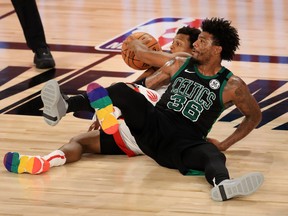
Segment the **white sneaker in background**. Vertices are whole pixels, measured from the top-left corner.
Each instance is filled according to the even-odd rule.
[[[52,126],[56,125],[60,121],[62,117],[66,115],[67,107],[68,109],[68,104],[63,97],[60,91],[59,85],[57,81],[55,80],[49,80],[42,89],[41,92],[41,98],[44,106],[43,111],[43,116],[46,123]]]

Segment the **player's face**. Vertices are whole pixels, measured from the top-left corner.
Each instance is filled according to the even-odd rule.
[[[186,52],[191,54],[192,50],[190,47],[189,35],[181,34],[177,34],[174,38],[172,44],[170,48],[171,53],[182,52]]]
[[[213,42],[212,38],[214,37],[210,34],[206,32],[201,32],[199,35],[197,40],[193,43],[194,49],[194,50],[192,53],[192,57],[200,61],[201,62],[209,61],[210,58],[212,58]]]

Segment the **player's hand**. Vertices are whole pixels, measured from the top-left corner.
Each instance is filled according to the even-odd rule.
[[[224,145],[221,145],[221,142],[216,139],[208,137],[207,136],[206,140],[211,143],[215,145],[220,151],[224,151],[228,149],[222,146]]]
[[[144,35],[140,37],[142,38],[138,38],[136,37],[132,34],[133,35],[128,36],[126,41],[129,43],[133,41],[133,42],[136,41],[140,42],[145,45],[149,43],[152,39],[149,35]]]
[[[151,38],[147,36],[148,37],[144,36],[140,38],[142,39],[138,39],[136,38],[132,35],[130,35],[124,42],[128,49],[134,52],[135,52],[135,50],[140,48],[146,50],[148,50],[148,47],[145,45],[150,44],[148,43],[152,40]]]
[[[96,130],[100,129],[100,125],[98,121],[94,121],[90,126],[88,130],[89,131]]]

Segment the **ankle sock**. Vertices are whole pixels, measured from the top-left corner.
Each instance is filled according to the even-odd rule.
[[[51,167],[60,166],[66,163],[66,158],[64,152],[58,149],[59,150],[56,150],[45,156],[42,157],[49,162],[50,166]]]
[[[90,106],[90,102],[86,93],[82,93],[84,94],[78,94],[80,95],[73,96],[67,99],[66,101],[68,104],[68,106],[67,113],[71,112],[84,111],[88,111],[93,113],[96,111]]]

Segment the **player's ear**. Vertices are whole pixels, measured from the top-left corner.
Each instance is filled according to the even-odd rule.
[[[214,46],[214,54],[217,55],[221,54],[222,50],[222,46]]]

